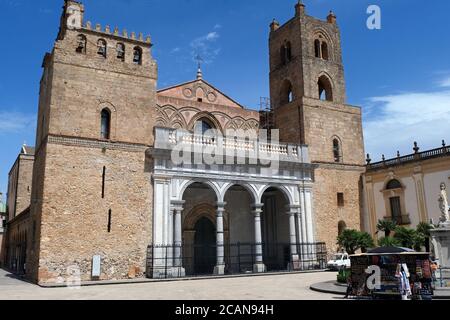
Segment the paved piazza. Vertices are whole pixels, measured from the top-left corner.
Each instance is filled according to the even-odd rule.
[[[21,299],[44,300],[50,299],[55,300],[212,300],[216,299],[225,300],[263,300],[267,299],[276,300],[339,300],[343,298],[334,295],[318,293],[310,290],[309,286],[314,283],[336,279],[336,272],[327,272],[265,276],[199,280],[143,283],[133,284],[107,285],[83,287],[79,289],[59,288],[44,288],[15,279],[7,272],[0,270],[0,300],[14,300]]]

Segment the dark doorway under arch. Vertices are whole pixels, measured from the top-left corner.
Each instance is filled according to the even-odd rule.
[[[216,255],[216,229],[214,224],[206,217],[201,217],[197,222],[195,226],[194,249],[194,270],[195,274],[212,274],[217,260]]]

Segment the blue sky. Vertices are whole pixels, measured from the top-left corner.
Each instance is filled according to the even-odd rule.
[[[421,0],[305,0],[308,14],[324,19],[331,8],[337,16],[342,36],[348,103],[363,107],[366,147],[374,160],[380,159],[382,153],[393,157],[398,149],[403,154],[411,152],[413,141],[417,140],[423,150],[440,146],[441,139],[450,140],[450,43],[448,39],[450,2],[446,0],[425,1]],[[295,0],[169,0],[85,0],[86,20],[151,35],[155,45],[153,53],[159,64],[159,88],[194,79],[196,68],[192,52],[198,49],[207,62],[203,67],[205,79],[241,103],[251,108],[258,108],[259,96],[268,96],[268,27],[273,17],[282,23],[293,17]],[[44,54],[52,48],[58,29],[63,0],[0,0],[2,43],[0,54],[1,77],[0,84],[0,191],[6,191],[8,173],[22,144],[34,145],[41,64]],[[380,5],[382,12],[382,30],[368,30],[366,9],[371,4]]]

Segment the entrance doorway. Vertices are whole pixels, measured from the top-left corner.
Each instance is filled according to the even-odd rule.
[[[194,249],[194,268],[195,274],[212,274],[217,261],[216,244],[216,229],[214,224],[206,217],[201,217],[197,222],[195,226]]]

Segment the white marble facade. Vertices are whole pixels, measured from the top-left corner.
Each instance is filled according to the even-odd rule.
[[[281,225],[278,231],[280,239],[285,239],[290,244],[290,259],[293,267],[299,260],[298,243],[315,243],[314,220],[312,201],[312,193],[314,166],[310,163],[307,147],[264,143],[258,141],[236,140],[231,144],[220,138],[207,139],[185,131],[176,131],[172,129],[156,128],[156,136],[155,147],[147,152],[153,160],[154,210],[153,215],[153,246],[174,246],[170,254],[179,275],[185,275],[179,270],[184,268],[181,256],[183,241],[183,222],[189,218],[185,210],[187,191],[191,186],[201,184],[211,191],[209,198],[214,199],[217,253],[217,259],[214,274],[223,274],[225,269],[224,254],[225,236],[232,242],[238,239],[249,240],[256,244],[256,257],[253,272],[265,272],[265,264],[263,260],[262,245],[261,217],[264,213],[263,196],[267,190],[277,190],[285,198],[284,207],[279,209],[283,215],[279,220]],[[225,149],[246,150],[245,156],[240,155],[240,162],[232,164],[217,164],[207,165],[204,161],[178,164],[173,162],[173,150],[180,144],[198,147],[191,154],[208,147],[215,149],[221,144],[225,145]],[[275,167],[249,161],[254,150],[265,151],[258,157],[269,157],[277,162]],[[227,198],[230,204],[226,211],[237,211],[232,224],[228,225],[230,230],[224,230],[224,216]],[[235,204],[231,205],[235,198],[240,198],[239,192],[229,192],[237,186],[249,195],[247,200],[237,200]],[[201,202],[201,196],[194,201]],[[244,204],[246,201],[250,202],[248,206]]]

